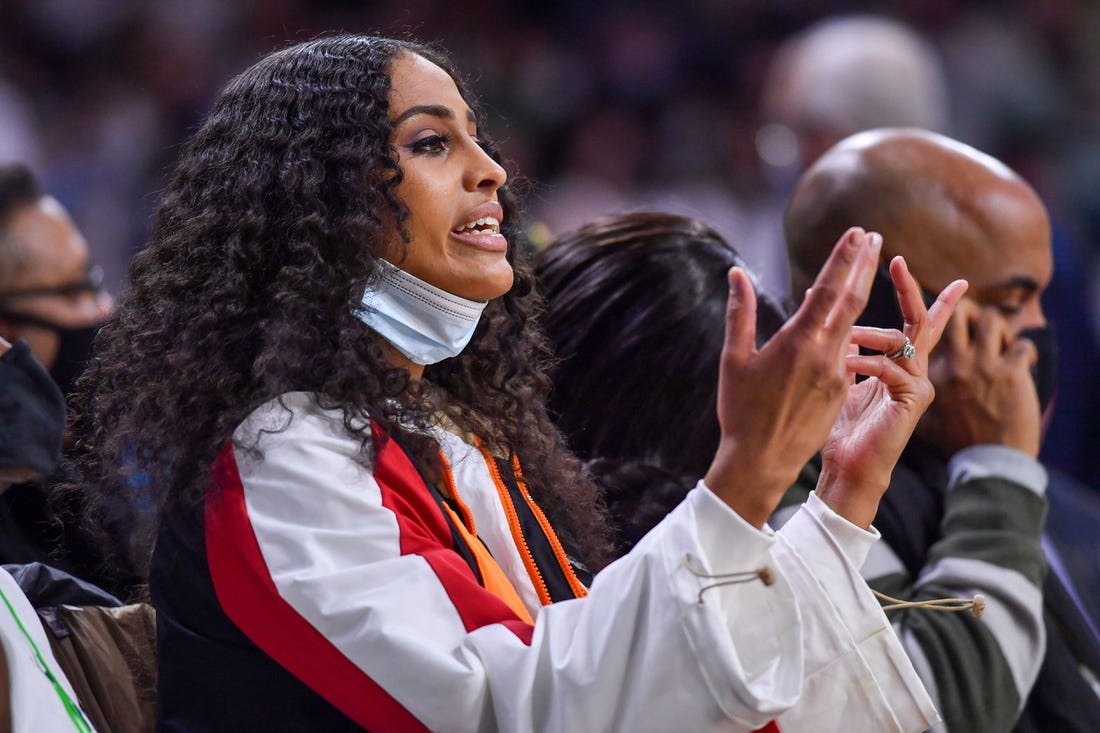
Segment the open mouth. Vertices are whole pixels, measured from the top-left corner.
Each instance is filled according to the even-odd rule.
[[[462,225],[452,230],[455,234],[481,234],[483,235],[500,233],[500,223],[498,219],[494,217],[489,216],[487,217],[482,217]]]

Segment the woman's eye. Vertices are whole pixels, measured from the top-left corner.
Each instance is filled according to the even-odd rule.
[[[451,140],[450,135],[439,135],[437,134],[418,139],[407,145],[406,149],[413,153],[441,153],[445,151]]]

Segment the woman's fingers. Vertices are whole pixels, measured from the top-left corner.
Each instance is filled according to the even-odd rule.
[[[851,331],[851,342],[859,346],[889,354],[896,352],[904,346],[906,336],[899,329],[880,328],[861,326],[854,326]]]
[[[729,291],[726,315],[725,345],[726,355],[742,365],[755,353],[756,309],[756,300],[754,288],[748,275],[742,268],[734,267],[729,270],[728,275]]]
[[[876,377],[882,380],[888,386],[900,386],[914,381],[914,375],[907,371],[898,363],[882,355],[856,355],[847,357],[846,368],[850,373],[868,377]]]
[[[823,324],[831,311],[850,272],[858,260],[863,247],[865,234],[862,229],[852,228],[845,232],[834,247],[829,257],[815,279],[813,285],[807,292],[800,307],[795,316],[796,318],[818,324]]]
[[[876,378],[885,385],[892,399],[897,400],[908,395],[911,401],[918,405],[922,412],[931,403],[934,393],[931,383],[925,377],[908,372],[902,365],[881,355],[859,355],[847,357],[846,368],[850,374]]]
[[[914,344],[907,336],[897,329],[890,329],[855,326],[852,330],[851,339],[852,343],[865,348],[882,352],[882,356],[895,363],[906,372],[913,374],[923,374],[926,354],[921,354],[919,350],[925,347],[918,342]],[[893,360],[888,359],[892,355],[902,351],[908,340],[918,352],[911,358],[899,357]]]
[[[826,334],[835,339],[845,336],[865,308],[878,265],[882,242],[881,235],[871,232],[864,235],[864,242],[856,262],[850,271],[840,298],[835,303],[824,325]]]
[[[954,281],[943,289],[935,302],[928,311],[929,335],[929,351],[939,342],[946,326],[968,289],[968,281],[959,279]]]
[[[905,324],[905,332],[926,354],[932,350],[939,341],[951,314],[969,286],[965,280],[956,280],[945,287],[931,307],[927,309],[923,300],[921,288],[909,271],[907,264],[901,256],[897,256],[890,262],[890,271]]]
[[[865,305],[881,245],[881,237],[876,234],[868,235],[860,228],[851,228],[841,237],[807,294],[802,305],[792,319],[792,324],[804,337],[824,331],[835,338],[842,339]]]
[[[890,275],[897,293],[897,299],[902,314],[906,332],[913,338],[918,337],[925,327],[928,316],[920,287],[911,274],[903,257],[895,256],[891,261],[889,267]]]

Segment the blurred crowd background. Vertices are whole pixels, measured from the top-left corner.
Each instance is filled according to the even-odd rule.
[[[113,290],[123,288],[128,259],[144,242],[157,194],[183,140],[193,131],[223,83],[268,51],[333,30],[409,35],[444,45],[489,110],[487,125],[519,172],[531,181],[528,203],[536,243],[603,212],[654,206],[699,215],[723,232],[760,274],[763,286],[782,295],[787,283],[781,259],[774,257],[782,205],[805,155],[775,122],[773,61],[785,41],[815,22],[840,14],[869,13],[898,19],[923,36],[945,70],[944,110],[928,124],[1007,161],[1041,192],[1055,220],[1056,277],[1046,297],[1049,313],[1060,331],[1062,393],[1044,452],[1046,461],[1100,488],[1100,452],[1091,448],[1100,432],[1097,344],[1100,315],[1100,3],[1078,0],[835,2],[804,0],[685,0],[658,2],[387,0],[376,2],[325,0],[6,0],[0,7],[0,159],[26,160],[74,216]]]

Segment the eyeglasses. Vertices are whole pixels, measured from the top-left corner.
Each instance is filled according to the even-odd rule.
[[[102,292],[104,274],[101,267],[94,265],[88,267],[84,277],[80,280],[56,286],[36,287],[9,291],[0,293],[0,300],[6,300],[10,298],[41,296],[51,296],[74,297],[87,293],[96,294]]]

